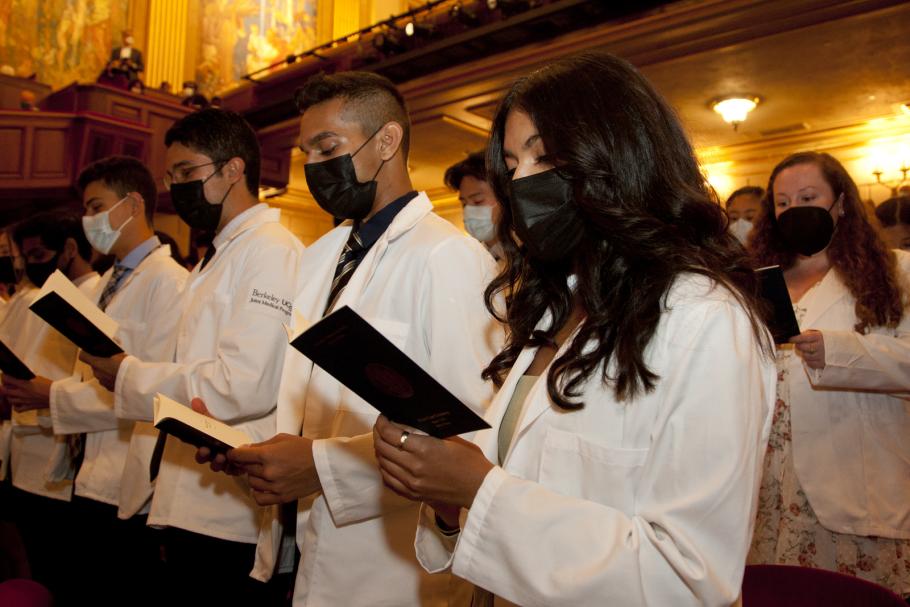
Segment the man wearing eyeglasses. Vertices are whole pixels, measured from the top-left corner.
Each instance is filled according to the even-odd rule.
[[[192,228],[216,233],[211,246],[189,277],[180,302],[175,302],[174,314],[179,314],[173,363],[152,363],[125,354],[106,359],[85,356],[99,380],[115,393],[115,412],[124,419],[152,420],[154,395],[159,392],[188,406],[194,397],[202,397],[211,415],[247,433],[255,442],[270,438],[276,430],[275,405],[287,342],[284,325],[290,323],[301,243],[279,223],[279,211],[258,202],[260,152],[255,133],[238,114],[217,109],[206,109],[184,117],[168,131],[165,182],[178,215]],[[220,475],[194,461],[195,448],[172,437],[158,444],[152,466],[160,463],[147,524],[164,527],[163,540],[169,578],[165,596],[174,591],[180,604],[263,604],[269,601],[266,585],[249,578],[258,534],[258,509],[246,488],[234,478]]]

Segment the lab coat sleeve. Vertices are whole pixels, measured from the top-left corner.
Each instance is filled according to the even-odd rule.
[[[135,357],[127,357],[120,368],[115,385],[115,405],[118,415],[127,419],[151,421],[154,394],[160,392],[188,406],[193,397],[202,398],[213,417],[231,424],[262,418],[274,409],[287,342],[284,324],[290,322],[290,315],[249,301],[254,289],[272,294],[289,305],[294,298],[299,250],[284,242],[256,243],[251,248],[237,272],[237,279],[223,313],[227,315],[217,339],[214,357],[178,363],[159,363],[142,361]]]
[[[100,384],[95,378],[90,376],[84,382],[82,374],[78,372],[72,376],[52,383],[50,394],[50,414],[55,434],[73,434],[114,430],[121,427],[114,410],[114,395]]]
[[[538,483],[513,476],[494,467],[480,486],[461,532],[452,565],[452,573],[513,602],[524,605],[589,605],[593,603],[649,606],[730,605],[738,598],[749,544],[774,392],[774,364],[758,350],[749,322],[740,309],[722,304],[673,311],[673,327],[663,327],[669,336],[666,364],[660,370],[666,400],[654,423],[651,444],[636,488],[616,486],[616,491],[634,491],[633,511],[628,513],[595,501],[560,494]],[[589,467],[591,484],[624,477],[604,451],[605,460],[571,453],[574,463]]]
[[[430,367],[425,369],[461,400],[482,415],[493,395],[493,385],[481,379],[481,372],[497,352],[504,339],[503,329],[488,313],[483,302],[483,291],[496,270],[492,258],[480,245],[460,236],[443,241],[430,252],[419,311],[415,323],[424,336]],[[390,510],[413,505],[384,486],[375,457],[371,433],[352,438],[334,438],[314,441],[313,453],[324,495],[335,524],[339,526],[377,517]]]
[[[906,318],[894,335],[874,334],[863,335],[853,331],[822,331],[825,351],[825,367],[820,370],[807,369],[809,379],[815,387],[823,388],[878,391],[892,393],[910,393],[910,322]]]

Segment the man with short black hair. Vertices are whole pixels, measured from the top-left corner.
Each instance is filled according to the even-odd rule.
[[[482,150],[470,154],[463,160],[449,167],[446,171],[444,177],[445,184],[451,189],[457,191],[462,205],[465,229],[486,246],[496,260],[502,258],[503,252],[498,240],[497,229],[500,213],[500,206],[491,187],[486,178],[485,155]]]
[[[308,248],[301,259],[301,290],[293,306],[300,318],[311,322],[341,307],[349,305],[469,406],[481,412],[492,395],[492,387],[481,379],[481,371],[501,346],[503,333],[484,307],[483,289],[495,273],[495,263],[482,246],[433,213],[428,196],[413,190],[407,168],[410,125],[402,97],[389,80],[372,73],[348,72],[311,78],[295,96],[301,113],[299,146],[308,160],[304,170],[310,191],[323,210],[347,220]],[[447,605],[454,581],[449,575],[429,576],[416,562],[413,545],[418,509],[384,488],[373,453],[372,430],[377,411],[293,349],[287,354],[279,401],[279,434],[266,442],[229,451],[228,460],[245,472],[258,504],[299,503],[296,538],[301,554],[294,592],[294,605]],[[262,579],[293,565],[293,550],[284,550],[279,560],[280,517],[275,509],[265,517],[254,576]],[[220,468],[225,460],[216,458],[214,468]],[[294,515],[283,519],[293,525]]]
[[[192,228],[216,234],[202,261],[194,269],[172,311],[177,318],[174,355],[167,363],[142,359],[133,352],[105,359],[82,355],[104,386],[114,392],[114,410],[121,419],[152,421],[154,396],[159,392],[189,407],[193,398],[202,397],[211,414],[260,441],[274,434],[276,400],[287,341],[284,325],[289,322],[302,244],[280,224],[280,212],[258,201],[260,150],[254,131],[237,113],[208,108],[179,119],[164,136],[167,147],[165,184],[178,215]],[[164,527],[163,542],[171,584],[169,590],[181,603],[258,605],[268,600],[266,586],[247,577],[253,561],[258,532],[258,511],[245,486],[194,462],[195,448],[174,438],[161,435],[159,468],[147,524]]]

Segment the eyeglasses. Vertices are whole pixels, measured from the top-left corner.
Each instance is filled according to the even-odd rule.
[[[169,172],[161,179],[166,190],[170,191],[172,184],[190,181],[190,177],[196,169],[208,166],[223,164],[223,161],[216,160],[211,162],[197,165],[180,167],[176,170],[174,175]]]

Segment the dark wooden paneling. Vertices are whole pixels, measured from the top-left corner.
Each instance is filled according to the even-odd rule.
[[[61,125],[56,127],[47,127],[35,126],[34,133],[32,155],[32,169],[31,176],[35,179],[65,179],[69,176],[70,152],[67,142],[68,138],[68,126]]]
[[[0,179],[7,178],[22,178],[24,174],[24,159],[23,152],[25,148],[24,142],[25,136],[25,127],[9,127],[7,128],[0,128],[0,147],[4,152],[0,157]]]

